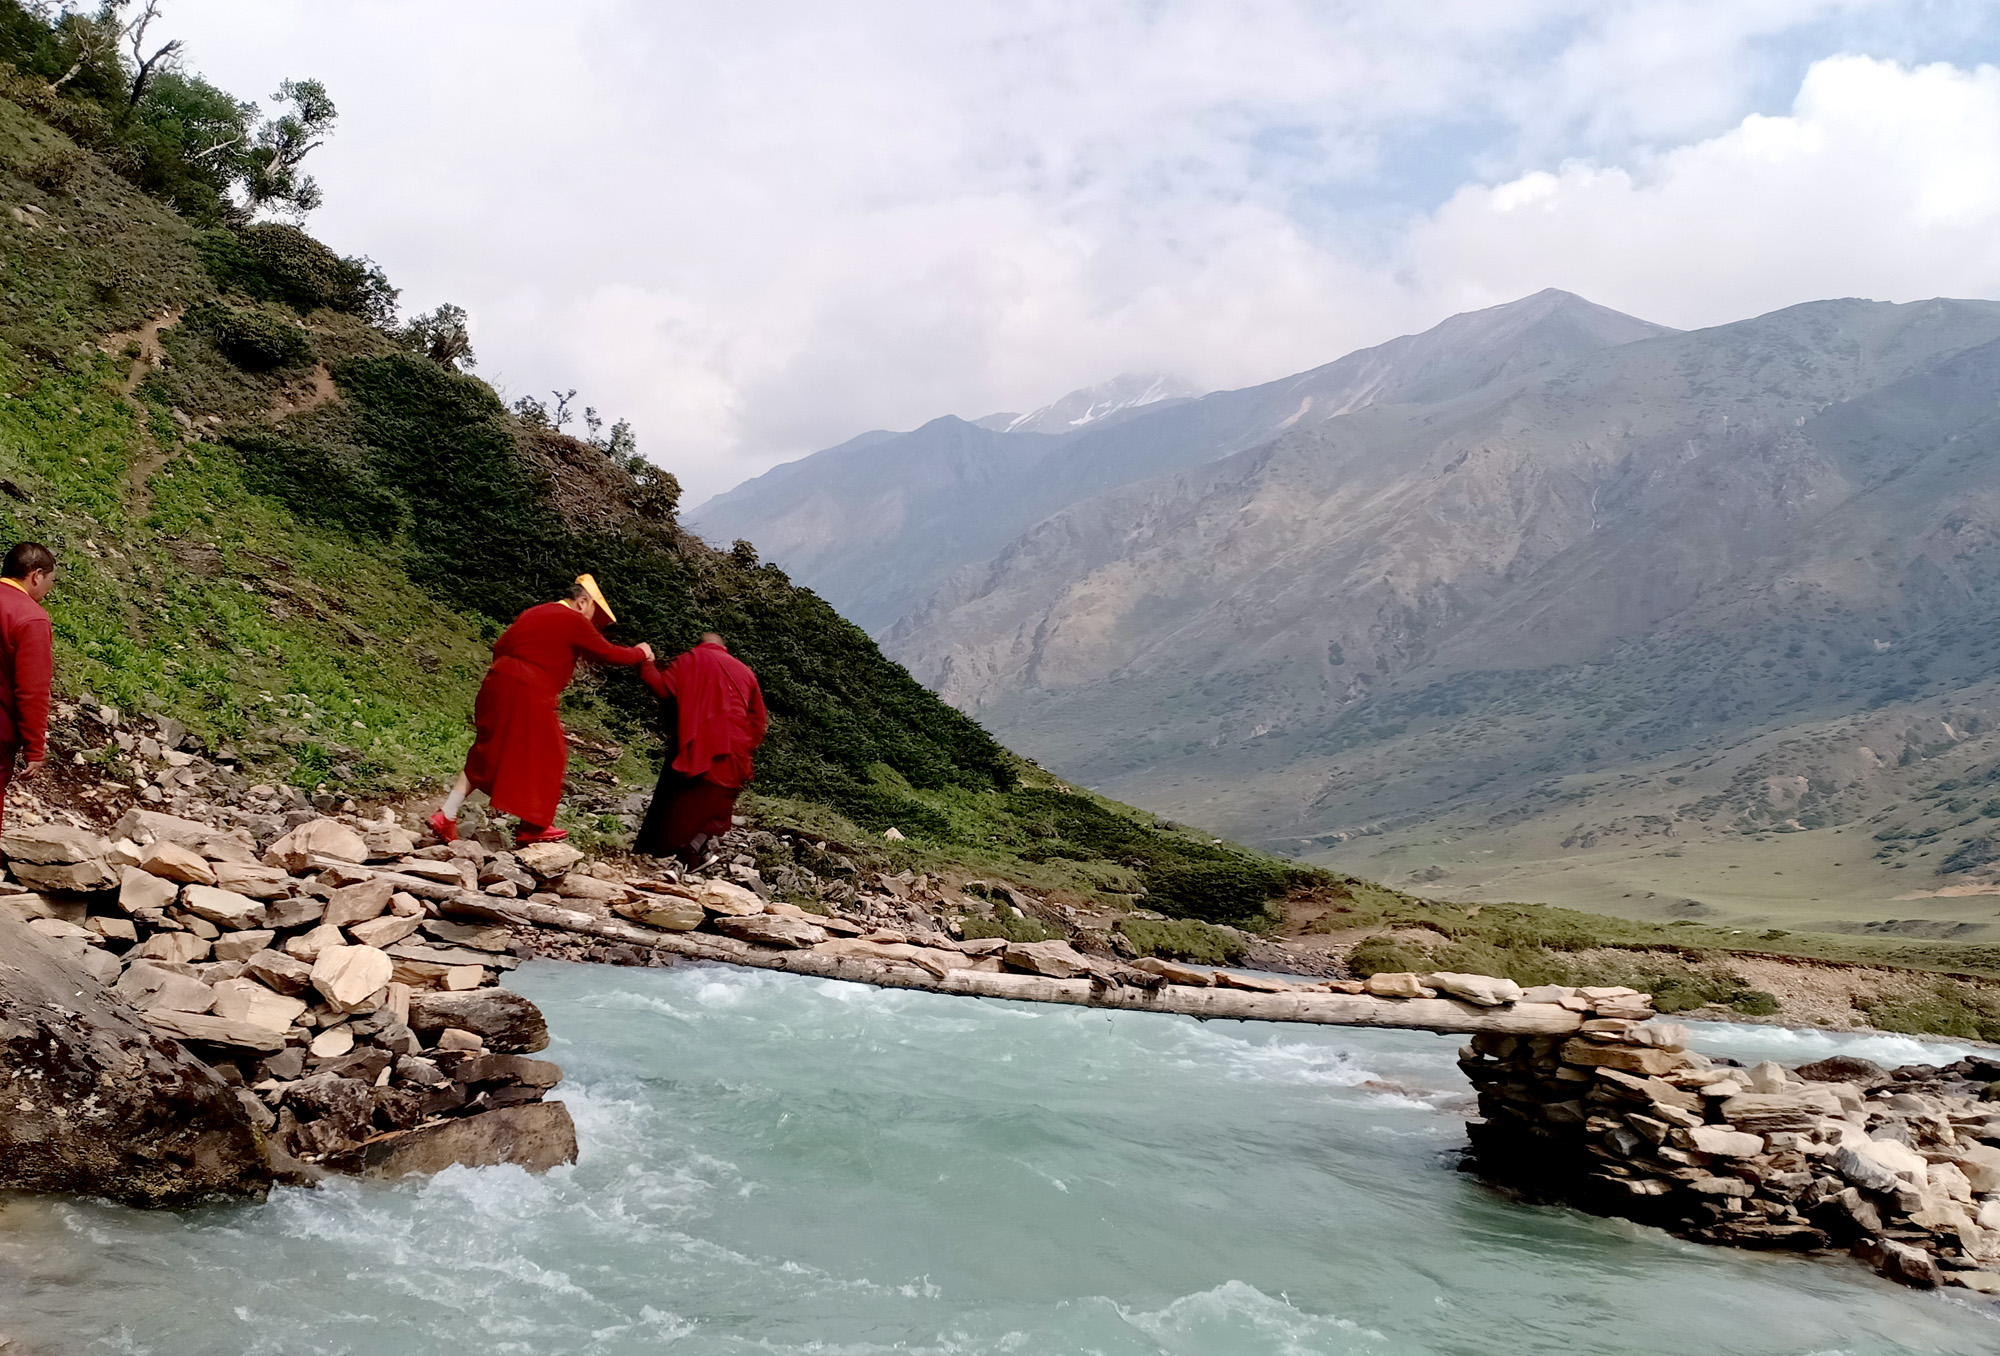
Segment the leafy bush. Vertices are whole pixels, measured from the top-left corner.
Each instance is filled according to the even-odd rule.
[[[1913,1034],[1935,1034],[1966,1039],[2000,1041],[2000,1006],[1990,997],[1941,979],[1925,990],[1879,999],[1865,1008],[1870,1023],[1881,1030]]]
[[[310,338],[297,322],[275,307],[237,308],[218,303],[202,306],[188,318],[189,327],[207,332],[221,352],[236,366],[250,372],[265,372],[308,365],[316,359]]]
[[[1358,944],[1348,957],[1348,966],[1352,974],[1364,978],[1380,973],[1427,972],[1435,968],[1422,950],[1385,937],[1371,937]]]
[[[218,229],[202,233],[194,243],[217,286],[264,301],[282,302],[303,314],[323,308],[354,315],[375,324],[387,324],[393,317],[397,293],[378,268],[366,259],[343,258],[296,226],[264,221],[238,230]]]
[[[945,816],[914,798],[878,786],[841,779],[828,783],[826,799],[833,807],[863,828],[878,832],[892,827],[907,835],[943,842],[952,839],[951,824]]]
[[[1128,918],[1119,921],[1117,926],[1140,955],[1164,957],[1214,965],[1232,965],[1241,961],[1247,951],[1244,943],[1233,933],[1198,921],[1188,920],[1164,921]]]
[[[992,917],[969,916],[962,921],[963,934],[966,939],[1000,937],[1012,942],[1031,942],[1063,939],[1067,935],[1031,916],[1016,919],[1010,915],[997,914]]]
[[[1161,830],[1112,809],[1092,797],[1045,787],[1022,787],[1008,796],[1007,810],[1032,840],[1020,853],[1031,862],[1065,858],[1082,861],[1098,859],[1122,862],[1138,871],[1148,893],[1150,907],[1171,915],[1221,923],[1246,922],[1261,917],[1266,903],[1295,887],[1332,882],[1327,873],[1261,857],[1234,846],[1206,843]]]
[[[1161,911],[1211,922],[1248,921],[1261,913],[1267,901],[1285,892],[1287,875],[1282,869],[1246,857],[1233,861],[1182,861],[1152,868],[1146,876],[1151,904]]]
[[[238,433],[231,439],[242,460],[247,487],[276,499],[304,518],[332,524],[358,537],[381,539],[393,537],[402,526],[408,511],[399,498],[375,481],[365,450],[330,442],[306,446],[270,432],[255,430]]]
[[[21,166],[21,176],[44,191],[53,193],[63,191],[83,172],[87,164],[87,158],[74,148],[60,148],[29,160]]]

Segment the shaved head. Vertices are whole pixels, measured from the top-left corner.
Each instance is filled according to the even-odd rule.
[[[724,643],[720,635],[712,631],[708,631],[701,634],[699,643],[704,644],[710,644],[723,645]]]

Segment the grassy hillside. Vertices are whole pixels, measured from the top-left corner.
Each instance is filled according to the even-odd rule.
[[[408,347],[384,314],[384,281],[364,261],[342,260],[292,227],[191,221],[21,104],[0,99],[0,246],[8,276],[0,314],[0,532],[56,545],[66,566],[55,602],[60,689],[132,710],[170,714],[274,777],[365,798],[441,782],[458,768],[488,641],[523,608],[560,594],[578,571],[594,572],[620,611],[616,637],[673,652],[714,628],[759,672],[774,718],[757,785],[764,811],[852,841],[899,829],[911,861],[957,860],[1085,894],[1139,895],[1173,912],[1239,922],[1259,916],[1266,898],[1320,877],[1069,789],[1019,760],[881,656],[864,634],[750,552],[714,550],[678,527],[666,505],[606,450],[518,419],[485,384]],[[578,747],[569,806],[574,827],[609,829],[597,812],[651,781],[659,755],[650,696],[628,674],[582,678],[564,704]],[[46,106],[46,92],[18,73],[2,87]]]

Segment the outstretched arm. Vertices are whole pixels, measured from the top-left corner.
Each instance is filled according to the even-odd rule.
[[[572,613],[574,620],[570,628],[570,641],[577,653],[604,664],[616,666],[628,666],[640,664],[653,657],[651,647],[645,644],[629,647],[615,645],[608,641],[591,621],[579,614]]]

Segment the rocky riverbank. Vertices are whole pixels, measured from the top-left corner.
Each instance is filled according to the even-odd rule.
[[[544,1099],[562,1077],[556,1064],[528,1057],[548,1044],[540,1012],[497,982],[520,962],[504,932],[439,917],[436,898],[475,888],[494,853],[476,843],[424,846],[390,814],[325,813],[300,789],[246,782],[228,763],[203,756],[174,721],[131,722],[105,707],[62,713],[103,725],[130,781],[82,777],[79,768],[51,769],[53,784],[16,796],[1,846],[0,915],[7,942],[0,978],[0,1085],[19,1112],[0,1123],[0,1186],[97,1194],[138,1204],[173,1204],[215,1192],[259,1192],[271,1181],[309,1181],[328,1171],[391,1177],[457,1163],[518,1163],[537,1170],[575,1158],[575,1135],[563,1104]],[[535,889],[530,859],[501,862],[492,870]],[[130,805],[108,825],[91,817],[109,791]],[[178,1141],[153,1123],[180,1126]]]

